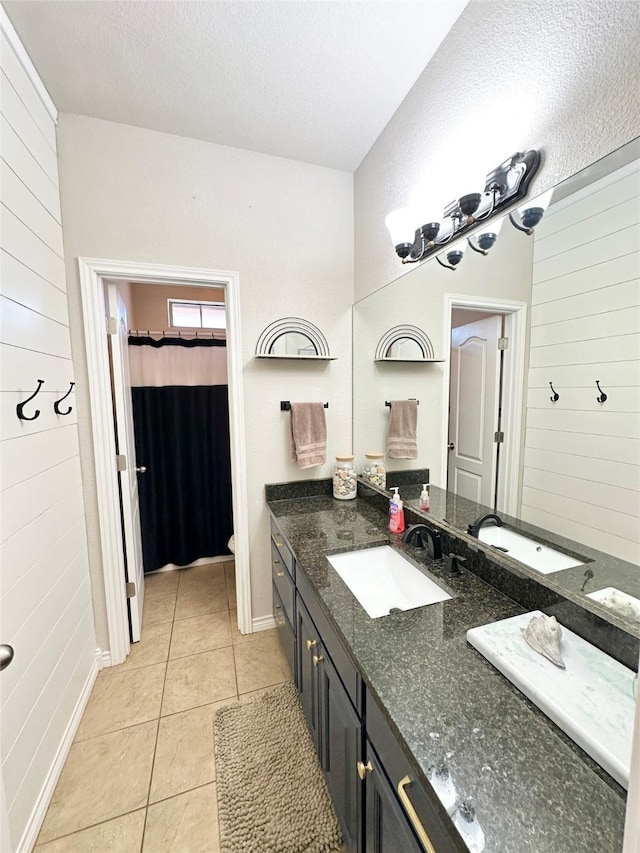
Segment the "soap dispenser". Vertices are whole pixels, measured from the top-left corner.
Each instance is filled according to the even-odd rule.
[[[390,500],[389,511],[389,530],[394,533],[401,533],[405,530],[403,503],[399,495],[399,487],[392,487],[394,494]]]
[[[428,489],[430,484],[423,484],[422,489],[420,496],[420,510],[428,512],[430,511],[430,499]]]

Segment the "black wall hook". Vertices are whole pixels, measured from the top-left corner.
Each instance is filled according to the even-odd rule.
[[[560,396],[555,390],[553,387],[551,380],[549,383],[552,391],[552,395],[550,398],[551,401],[555,403],[559,400]]]
[[[75,385],[75,382],[71,381],[69,389],[63,397],[58,400],[54,402],[54,410],[57,415],[65,416],[71,413],[73,409],[70,405],[66,411],[61,411],[59,407],[62,402],[71,394],[72,390]]]
[[[602,403],[604,403],[607,399],[607,395],[601,388],[599,382],[599,380],[596,380],[596,384],[599,391],[600,391],[600,395],[596,398],[597,402]]]
[[[21,403],[19,403],[16,407],[17,418],[25,420],[32,421],[38,418],[40,414],[40,410],[36,409],[35,413],[30,418],[24,414],[24,406],[36,397],[45,381],[38,378],[38,385],[34,393]]]

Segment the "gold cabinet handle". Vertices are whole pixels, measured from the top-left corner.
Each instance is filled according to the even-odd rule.
[[[277,577],[281,577],[284,576],[284,572],[285,571],[276,569],[275,572]],[[280,565],[280,561],[278,560],[274,560],[273,562],[273,566],[275,566]]]
[[[356,765],[359,778],[363,780],[366,778],[367,774],[373,772],[374,769],[372,765],[370,759],[366,765],[361,761],[357,761]]]
[[[407,775],[399,781],[397,787],[398,795],[415,832],[421,843],[426,853],[436,853],[435,849],[432,844],[412,804],[405,789],[411,782],[411,778]]]
[[[312,659],[314,666],[318,666],[320,662],[324,661],[324,657],[321,655],[314,655],[313,654]]]
[[[310,650],[314,647],[316,646],[318,641],[315,639],[311,640],[307,640],[306,642],[306,646],[308,650]]]

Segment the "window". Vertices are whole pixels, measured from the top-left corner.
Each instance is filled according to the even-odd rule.
[[[225,305],[223,303],[187,301],[168,299],[169,324],[171,327],[211,329],[226,329]]]

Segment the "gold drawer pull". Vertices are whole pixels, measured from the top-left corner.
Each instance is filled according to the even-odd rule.
[[[314,647],[316,646],[318,641],[316,639],[312,640],[307,640],[306,643],[307,649],[310,650]]]
[[[314,666],[318,666],[320,662],[324,661],[324,657],[321,655],[314,655],[313,654],[312,659]]]
[[[284,542],[279,541],[276,539],[273,540],[278,548],[284,547]]]
[[[421,843],[426,853],[436,853],[435,849],[432,844],[412,804],[405,789],[411,782],[411,778],[407,775],[400,780],[397,787],[398,794],[402,804],[409,818],[413,828]]]
[[[373,772],[374,769],[372,765],[370,759],[366,765],[361,761],[357,761],[357,771],[360,779],[363,780],[365,779],[367,774]]]

